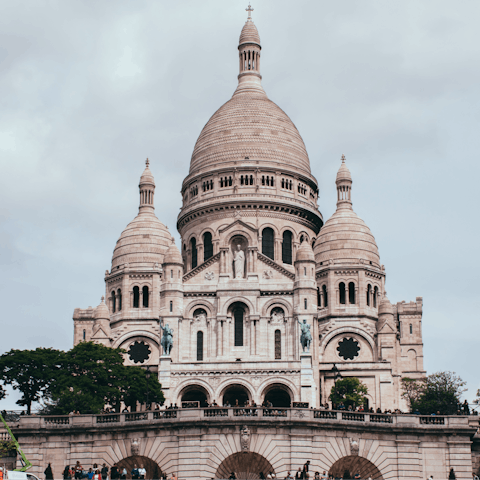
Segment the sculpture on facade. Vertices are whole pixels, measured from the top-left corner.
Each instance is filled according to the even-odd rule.
[[[234,253],[234,278],[237,279],[244,278],[245,260],[245,258],[243,250],[241,249],[241,245],[237,245],[237,249]]]
[[[139,440],[138,438],[135,438],[131,440],[131,452],[132,456],[138,456],[139,454],[140,449]]]
[[[276,308],[272,310],[270,320],[272,322],[283,322],[284,320],[284,313],[282,309],[280,308]]]
[[[170,355],[171,350],[173,346],[173,329],[169,327],[169,324],[166,324],[165,327],[162,325],[162,321],[161,320],[160,327],[163,331],[163,333],[161,341],[161,345],[163,349],[163,355],[166,356]]]
[[[242,452],[247,452],[249,451],[250,443],[250,431],[246,425],[241,429],[240,435],[241,439],[241,446]]]
[[[310,344],[312,340],[312,337],[310,329],[310,325],[306,323],[306,319],[304,319],[302,324],[297,318],[297,322],[299,323],[301,331],[300,341],[304,353],[306,348],[308,353],[310,350]]]

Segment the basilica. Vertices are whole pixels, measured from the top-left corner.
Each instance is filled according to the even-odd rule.
[[[287,407],[298,401],[315,408],[328,403],[331,390],[338,378],[357,377],[368,387],[368,405],[376,409],[407,409],[401,395],[401,377],[423,377],[422,298],[392,305],[385,293],[386,272],[373,234],[353,209],[352,175],[344,156],[338,158],[336,211],[325,223],[318,205],[319,190],[302,137],[287,114],[267,97],[261,82],[262,50],[260,36],[250,14],[241,32],[238,47],[239,82],[231,98],[212,115],[201,132],[192,151],[190,169],[181,186],[182,206],[176,225],[182,241],[177,247],[169,230],[154,213],[155,183],[148,159],[139,183],[139,212],[121,234],[115,246],[110,269],[105,272],[105,298],[97,308],[74,309],[74,344],[87,340],[125,350],[125,364],[146,367],[157,373],[168,403],[190,402],[228,404],[270,401],[275,407]],[[155,163],[151,168],[160,171],[168,166]]]

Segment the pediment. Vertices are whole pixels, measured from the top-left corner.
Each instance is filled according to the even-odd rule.
[[[237,219],[232,223],[225,227],[219,230],[219,233],[223,234],[225,232],[232,229],[238,229],[238,227],[242,227],[254,233],[257,232],[257,229],[239,219]]]
[[[290,280],[295,280],[295,273],[291,272],[277,263],[276,262],[265,255],[259,252],[257,252],[257,257],[261,262]],[[265,275],[265,271],[264,276],[266,279]]]
[[[218,282],[218,277],[220,272],[219,265],[220,257],[220,253],[218,253],[183,276],[183,282],[187,284],[189,283],[193,283],[197,284],[200,283],[208,285],[215,284]]]
[[[109,339],[109,337],[105,332],[102,327],[99,327],[97,331],[93,334],[91,338],[94,340],[103,339]]]
[[[392,326],[388,321],[385,321],[381,326],[378,331],[378,333],[385,333],[383,334],[395,333],[395,329]]]

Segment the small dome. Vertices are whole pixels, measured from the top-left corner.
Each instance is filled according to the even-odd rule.
[[[172,236],[168,230],[158,219],[153,212],[141,212],[127,226],[120,236],[113,253],[112,262],[112,274],[119,267],[128,263],[130,268],[152,268],[156,262],[160,265],[164,262],[164,256],[172,242]]]
[[[339,208],[325,224],[322,228],[316,242],[314,250],[317,265],[331,260],[335,260],[340,263],[357,263],[361,260],[368,264],[371,263],[380,268],[380,258],[375,239],[370,230],[363,220],[350,208]]]
[[[385,294],[379,304],[378,312],[379,316],[381,314],[394,314],[394,310],[392,305],[386,295]]]
[[[350,171],[346,165],[345,161],[345,157],[346,156],[342,155],[342,163],[337,173],[336,180],[337,184],[342,181],[348,181],[352,182],[352,177]]]
[[[304,241],[298,249],[296,253],[296,257],[295,262],[302,261],[308,261],[315,262],[315,258],[313,250],[311,246],[308,241]]]
[[[95,310],[94,317],[97,320],[101,319],[105,319],[109,320],[110,316],[108,308],[106,304],[105,303],[104,298],[102,295],[101,303],[97,306]]]
[[[183,265],[183,260],[179,250],[175,243],[172,243],[166,253],[164,259],[164,264],[179,264]]]
[[[140,178],[140,180],[139,185],[150,184],[155,185],[153,174],[149,168],[149,161],[147,157],[146,163],[146,167]]]
[[[239,45],[246,43],[254,43],[260,45],[260,39],[258,31],[253,21],[249,18],[242,29],[239,40]]]

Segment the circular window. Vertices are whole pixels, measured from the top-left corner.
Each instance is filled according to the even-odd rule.
[[[352,338],[343,338],[339,343],[337,349],[339,356],[346,360],[352,360],[359,355],[360,347],[358,341]]]
[[[136,341],[129,347],[128,353],[130,360],[136,363],[144,363],[150,357],[151,351],[149,345],[142,341]]]

